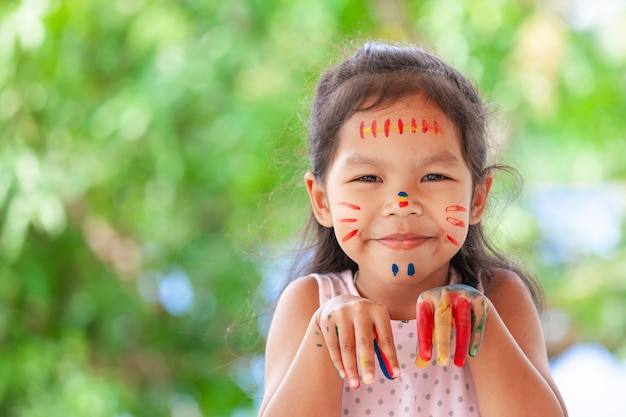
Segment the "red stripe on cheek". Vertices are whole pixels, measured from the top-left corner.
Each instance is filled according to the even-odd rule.
[[[465,223],[462,221],[458,219],[450,217],[447,217],[446,220],[451,224],[455,226],[461,227],[465,227]]]
[[[463,212],[467,212],[467,210],[465,207],[458,205],[453,205],[455,206],[450,206],[446,207],[445,211],[448,212],[457,212],[455,211]]]
[[[349,240],[353,237],[358,233],[358,230],[356,229],[347,234],[342,238],[342,242],[345,242]]]
[[[355,210],[359,210],[362,209],[358,206],[350,203],[344,202],[340,202],[338,203],[340,206],[344,206]]]
[[[460,245],[458,241],[451,236],[449,235],[446,236],[449,241],[455,245],[458,246]]]

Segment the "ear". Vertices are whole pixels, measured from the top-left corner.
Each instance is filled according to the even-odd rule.
[[[486,208],[488,196],[493,182],[493,175],[491,171],[488,171],[480,183],[475,186],[475,188],[470,211],[469,224],[473,225],[480,222]]]
[[[331,213],[329,209],[324,186],[312,172],[306,172],[304,179],[305,183],[312,209],[314,215],[319,223],[323,226],[329,228],[333,226]]]

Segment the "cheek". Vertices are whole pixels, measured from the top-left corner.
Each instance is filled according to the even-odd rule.
[[[452,244],[456,246],[460,246],[465,238],[468,228],[468,209],[463,205],[451,205],[446,207],[443,216],[445,220],[446,239]]]
[[[358,222],[359,224],[359,215],[361,210],[361,206],[349,201],[340,201],[336,206],[335,229],[338,239],[343,243],[347,242],[359,233]]]

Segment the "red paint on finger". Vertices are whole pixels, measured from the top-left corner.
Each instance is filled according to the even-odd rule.
[[[453,304],[453,315],[455,323],[456,333],[456,343],[454,363],[457,367],[462,367],[464,364],[467,357],[470,343],[471,331],[472,331],[471,304],[465,297],[458,297]]]
[[[425,361],[430,361],[432,358],[432,343],[434,323],[434,312],[431,303],[427,301],[419,301],[417,305],[417,322],[418,342],[419,358]]]

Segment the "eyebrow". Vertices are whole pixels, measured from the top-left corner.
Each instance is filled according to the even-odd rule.
[[[344,165],[349,168],[375,167],[385,168],[392,165],[386,161],[382,159],[376,159],[367,157],[367,156],[356,153],[356,154],[350,156],[345,160]]]
[[[456,164],[460,162],[458,158],[455,155],[448,151],[443,151],[427,157],[420,161],[421,164],[426,165],[432,165],[440,163],[451,165],[449,164]]]

